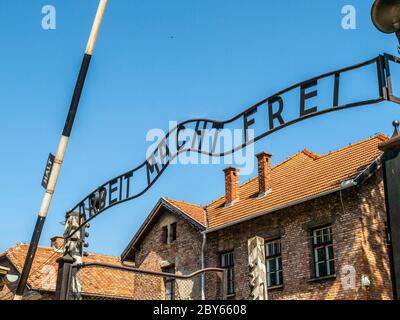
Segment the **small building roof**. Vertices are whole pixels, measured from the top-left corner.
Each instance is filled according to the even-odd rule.
[[[88,267],[80,270],[82,287],[82,295],[114,299],[134,299],[134,274],[131,272],[98,267]],[[32,290],[43,292],[55,292],[58,266],[57,259],[62,256],[62,251],[53,247],[49,247],[39,246],[36,253],[27,285]],[[14,246],[0,254],[0,259],[6,257],[19,273],[21,273],[29,245],[21,243]],[[84,263],[96,262],[119,265],[122,265],[119,257],[109,256],[91,253],[88,257],[84,257]]]

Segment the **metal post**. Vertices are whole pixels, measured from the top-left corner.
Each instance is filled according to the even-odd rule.
[[[72,266],[75,260],[68,254],[62,257],[57,261],[59,265],[57,278],[55,298],[57,300],[69,300],[70,296],[70,292],[72,277]]]
[[[65,225],[64,239],[67,239],[64,248],[64,256],[58,260],[59,268],[57,278],[56,299],[61,300],[81,300],[81,285],[78,272],[80,271],[75,267],[83,263],[83,248],[85,244],[85,230],[78,230],[81,220],[80,214],[76,212],[72,212],[68,214]],[[72,238],[70,234],[74,234]]]
[[[76,84],[68,114],[66,121],[59,144],[58,149],[50,175],[37,220],[33,233],[25,262],[14,298],[14,300],[21,300],[25,289],[32,264],[40,238],[43,227],[49,208],[58,178],[59,174],[66,150],[76,114],[87,73],[99,30],[104,13],[108,0],[100,0],[96,16],[92,28],[85,52],[78,78]]]
[[[383,172],[385,199],[386,210],[387,214],[388,240],[388,244],[390,263],[393,293],[394,300],[400,300],[400,136],[398,131],[399,121],[394,121],[395,132],[393,136],[390,140],[379,145],[380,150],[384,151],[383,160]]]

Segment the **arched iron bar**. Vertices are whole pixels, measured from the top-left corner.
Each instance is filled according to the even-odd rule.
[[[137,171],[148,166],[152,158],[148,158],[135,168],[107,181],[83,199],[72,209],[67,212],[67,215],[72,212],[83,208],[82,221],[81,226],[66,238],[68,239],[100,214],[116,205],[138,198],[151,188],[173,160],[181,154],[187,152],[193,152],[206,155],[213,157],[223,157],[232,154],[261,139],[271,134],[301,121],[335,111],[379,103],[383,101],[392,101],[396,103],[400,103],[400,98],[393,95],[389,62],[400,63],[400,59],[391,55],[384,54],[367,61],[344,68],[323,74],[298,83],[276,93],[246,109],[246,110],[226,121],[220,121],[203,118],[193,119],[182,122],[178,124],[166,134],[152,154],[153,157],[160,147],[165,145],[170,136],[189,124],[200,124],[198,123],[212,124],[214,128],[221,128],[243,117],[248,114],[254,113],[257,108],[282,95],[296,88],[301,88],[305,85],[328,77],[335,76],[335,91],[334,102],[339,102],[338,93],[339,95],[338,83],[341,74],[346,72],[364,67],[369,65],[376,64],[379,88],[379,97],[353,103],[333,106],[316,112],[309,113],[272,128],[248,141],[229,150],[221,153],[212,153],[201,150],[197,148],[188,148],[180,149],[175,153],[169,156],[168,160],[157,173],[157,174],[147,185],[143,190],[135,194],[107,205],[97,210],[93,207],[89,209],[89,217],[86,217],[86,211],[85,202],[90,202],[96,193],[118,180],[131,176]]]

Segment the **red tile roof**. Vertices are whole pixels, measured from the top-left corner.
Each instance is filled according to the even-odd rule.
[[[152,210],[137,232],[129,243],[125,250],[122,252],[121,256],[123,260],[132,259],[134,255],[132,255],[133,251],[132,250],[144,237],[147,233],[152,227],[158,216],[164,212],[159,209],[165,208],[170,211],[175,213],[182,217],[188,221],[198,229],[204,230],[206,225],[205,211],[203,207],[201,206],[188,203],[163,197],[157,202],[157,203]]]
[[[82,294],[86,295],[113,298],[134,299],[133,293],[134,277],[131,272],[98,267],[87,267],[78,272],[80,272],[82,287]],[[57,275],[58,265],[56,261],[62,255],[62,251],[58,251],[51,247],[45,247],[39,246],[33,263],[31,272],[28,281],[28,285],[31,289],[41,291],[51,292],[55,291]],[[28,248],[28,244],[19,244],[0,254],[0,258],[4,257],[8,258],[18,271],[21,272],[23,267]],[[108,256],[97,254],[89,254],[89,256],[84,258],[84,263],[97,262],[121,265],[121,261],[119,257]]]
[[[200,206],[201,205],[196,205],[181,201],[171,199],[163,197],[162,199],[163,199],[174,206],[187,215],[198,222],[199,223],[204,226],[206,224],[205,219],[205,212],[204,207]]]
[[[324,155],[320,155],[305,149],[272,168],[272,190],[263,197],[258,197],[258,176],[239,186],[239,195],[240,199],[229,207],[225,207],[225,196],[220,197],[206,206],[201,206],[167,198],[161,198],[155,208],[160,204],[166,203],[173,206],[190,218],[198,222],[210,230],[221,228],[229,224],[237,223],[244,219],[249,219],[255,216],[273,211],[337,190],[344,181],[354,178],[378,158],[382,153],[378,148],[378,144],[389,139],[384,134],[363,140],[357,143]],[[138,232],[122,254],[123,259],[127,258],[133,246],[139,240],[143,232]],[[151,214],[139,230],[150,228],[150,221],[156,216]]]
[[[383,135],[379,135],[366,139],[357,143],[324,155],[319,155],[308,150],[304,150],[296,154],[272,168],[272,191],[265,196],[258,198],[258,176],[240,186],[239,194],[240,200],[230,207],[225,207],[225,196],[222,196],[205,207],[208,223],[208,229],[218,228],[224,225],[236,222],[264,212],[269,212],[310,197],[334,190],[339,187],[342,182],[356,176],[382,154],[378,149],[378,144],[389,139]],[[183,210],[190,216],[199,216],[200,207],[184,203]],[[176,201],[168,199],[172,204]]]

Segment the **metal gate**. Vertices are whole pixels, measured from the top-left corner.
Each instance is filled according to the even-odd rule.
[[[169,273],[144,270],[127,266],[117,265],[102,263],[86,263],[78,265],[75,265],[72,280],[70,299],[107,299],[152,300],[226,300],[226,293],[227,273],[225,269],[219,268],[207,268],[185,275],[177,273]],[[97,297],[90,292],[97,291]]]

